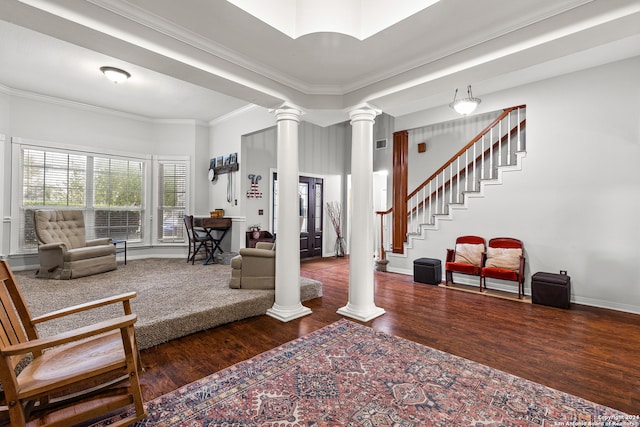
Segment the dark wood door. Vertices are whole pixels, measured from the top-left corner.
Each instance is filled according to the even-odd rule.
[[[323,222],[323,178],[317,178],[300,176],[299,180],[300,226],[300,259],[306,258],[322,256]],[[278,186],[277,173],[273,173],[273,178],[273,221],[272,228],[277,236],[277,211],[278,213],[277,198]]]
[[[323,182],[322,178],[304,177],[301,176],[299,180],[300,208],[301,225],[300,238],[300,259],[306,258],[322,256],[323,215]]]

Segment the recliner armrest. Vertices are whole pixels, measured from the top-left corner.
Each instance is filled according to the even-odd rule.
[[[109,245],[113,244],[112,238],[110,237],[108,238],[103,238],[88,240],[86,242],[86,246],[94,246],[105,245]]]
[[[66,244],[62,242],[56,242],[52,243],[42,244],[38,246],[38,250],[47,252],[48,251],[56,251],[60,250],[64,252],[68,250],[70,248],[67,248]]]
[[[252,248],[241,248],[240,251],[240,255],[244,257],[252,257],[271,258],[275,258],[276,253],[272,250]]]

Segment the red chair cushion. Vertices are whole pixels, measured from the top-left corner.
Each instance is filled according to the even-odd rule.
[[[481,270],[480,267],[469,264],[463,263],[447,262],[445,265],[445,270],[449,271],[467,274],[474,275],[479,275]]]
[[[487,277],[505,280],[512,281],[518,281],[518,276],[517,272],[509,269],[489,267],[484,267],[481,273],[482,277]]]

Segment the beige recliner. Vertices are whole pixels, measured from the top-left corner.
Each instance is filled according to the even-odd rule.
[[[243,248],[238,252],[241,254],[231,259],[232,275],[229,286],[230,288],[249,289],[275,289],[275,244],[266,242],[258,242],[255,248]]]
[[[34,222],[35,232],[38,242],[38,252],[40,267],[36,275],[41,278],[64,279],[71,279],[100,273],[117,269],[116,250],[111,238],[105,238],[90,240],[86,240],[83,212],[76,210],[35,210],[34,215]]]

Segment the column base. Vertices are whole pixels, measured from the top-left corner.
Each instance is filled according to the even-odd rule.
[[[367,322],[386,313],[385,310],[374,305],[370,306],[371,307],[359,308],[355,307],[351,304],[347,304],[347,306],[340,308],[337,312],[338,314],[352,318],[363,322]]]
[[[267,310],[266,314],[271,317],[275,318],[283,322],[287,322],[307,315],[312,313],[311,309],[302,305],[302,304],[296,306],[290,307],[284,307],[274,304],[273,307]]]

